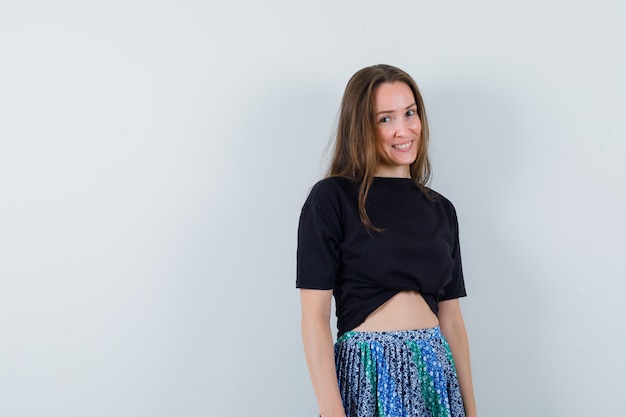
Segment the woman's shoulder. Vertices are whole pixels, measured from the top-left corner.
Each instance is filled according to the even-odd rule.
[[[336,204],[341,200],[347,198],[352,198],[356,195],[357,185],[348,178],[336,176],[331,176],[320,180],[313,186],[305,204],[305,205],[309,205],[313,204],[318,205],[332,205]]]
[[[454,206],[452,202],[447,197],[440,193],[428,187],[424,187],[427,193],[433,203],[438,204],[442,206],[450,212],[456,216],[456,211]]]
[[[354,191],[357,187],[357,185],[349,179],[345,177],[335,176],[330,176],[332,177],[327,177],[320,180],[313,186],[311,191],[311,195],[333,195],[333,194],[350,192]]]

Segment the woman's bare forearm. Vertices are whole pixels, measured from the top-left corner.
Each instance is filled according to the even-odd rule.
[[[305,354],[311,379],[316,396],[321,417],[346,417],[339,391],[335,365],[333,342],[330,326],[330,308],[326,309],[325,299],[317,300],[318,294],[309,294],[303,293],[302,300],[302,336]]]
[[[311,378],[316,396],[321,417],[343,417],[345,415],[338,387],[337,377],[335,367],[332,337],[329,324],[323,325],[313,320],[305,320],[303,317],[302,332],[305,354]]]
[[[440,324],[442,332],[450,347],[455,364],[460,389],[465,409],[466,417],[476,417],[476,406],[474,394],[470,362],[469,344],[466,329],[460,311],[457,304],[453,309],[454,313],[441,320]],[[458,303],[458,300],[450,301],[450,303],[454,302]],[[458,313],[454,311],[458,309]],[[440,313],[440,319],[442,318]]]

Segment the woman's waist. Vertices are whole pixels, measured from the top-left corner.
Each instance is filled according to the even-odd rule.
[[[405,290],[407,291],[400,291],[377,308],[364,319],[364,321],[351,330],[359,332],[381,332],[423,329],[435,327],[439,325],[438,318],[420,293],[415,291]]]
[[[386,343],[384,342],[402,343],[409,341],[418,341],[416,340],[428,341],[434,339],[445,339],[438,325],[434,327],[408,330],[376,331],[348,331],[339,336],[336,342],[336,346],[347,343],[353,344],[363,342],[369,343],[376,342]]]

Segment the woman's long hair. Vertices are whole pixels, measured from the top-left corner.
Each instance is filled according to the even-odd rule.
[[[421,130],[418,142],[418,151],[416,160],[410,165],[410,177],[424,194],[429,197],[426,186],[431,174],[431,166],[428,156],[429,130],[424,104],[417,85],[410,75],[398,68],[388,65],[380,64],[361,69],[352,76],[347,85],[342,99],[333,154],[327,177],[338,176],[345,177],[359,185],[358,202],[359,214],[362,222],[368,230],[383,231],[373,225],[366,212],[365,204],[379,159],[377,151],[373,94],[380,84],[385,83],[403,82],[412,90],[417,106],[417,113],[421,122]]]

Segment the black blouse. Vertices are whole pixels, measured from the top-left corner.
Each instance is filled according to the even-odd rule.
[[[374,226],[385,229],[381,232],[367,231],[360,219],[358,211],[358,185],[343,177],[332,177],[320,181],[313,188],[302,209],[298,231],[297,272],[296,286],[300,288],[333,290],[336,304],[338,335],[359,326],[373,311],[400,291],[411,290],[420,292],[434,313],[438,314],[438,301],[466,296],[461,261],[456,212],[450,201],[430,189],[431,202],[411,179],[375,177],[366,202],[367,213]]]

